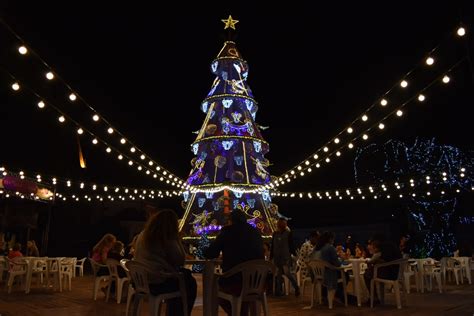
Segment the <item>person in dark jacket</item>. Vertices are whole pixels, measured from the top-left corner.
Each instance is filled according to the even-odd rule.
[[[220,233],[215,240],[208,248],[204,250],[204,256],[210,259],[219,257],[222,251],[222,269],[224,273],[237,265],[244,262],[257,259],[264,259],[263,244],[263,240],[259,231],[247,223],[246,216],[241,210],[234,210],[230,216],[230,225],[223,227]],[[235,275],[228,278],[219,278],[219,286],[221,291],[237,296],[240,295],[242,288],[242,275]],[[226,313],[231,316],[231,307],[230,303],[224,300],[219,300],[219,303]],[[248,315],[248,311],[249,307],[248,303],[242,303],[241,315]]]
[[[275,295],[279,296],[283,295],[282,291],[283,279],[283,274],[288,278],[295,290],[295,295],[300,296],[300,289],[294,277],[290,272],[291,256],[296,254],[291,231],[288,228],[286,219],[280,218],[277,223],[277,231],[273,232],[270,257],[277,268]]]

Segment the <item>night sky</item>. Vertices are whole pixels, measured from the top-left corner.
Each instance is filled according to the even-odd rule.
[[[329,6],[291,4],[258,10],[242,3],[239,7],[229,5],[169,8],[134,2],[101,7],[83,2],[62,4],[20,5],[14,1],[2,1],[0,8],[1,17],[80,94],[118,129],[158,162],[183,178],[187,177],[193,156],[190,145],[205,116],[200,110],[200,104],[207,94],[214,78],[210,71],[210,63],[219,51],[226,37],[221,20],[232,14],[238,21],[236,43],[251,68],[248,81],[259,104],[257,123],[271,127],[262,134],[270,144],[271,174],[278,175],[299,163],[350,123],[392,86],[408,71],[424,60],[431,49],[442,42],[434,67],[414,74],[425,80],[435,77],[446,66],[467,52],[473,58],[474,47],[472,39],[473,11],[465,4],[423,2],[417,6],[400,1],[375,5],[358,4]],[[171,189],[140,175],[125,164],[107,156],[102,149],[94,149],[87,137],[82,141],[88,168],[84,170],[79,167],[75,128],[68,124],[61,126],[52,112],[38,110],[34,98],[12,94],[9,79],[0,71],[0,124],[1,132],[0,163],[10,168],[108,184]],[[439,143],[454,145],[465,150],[472,149],[472,106],[474,101],[472,66],[465,62],[449,86],[434,91],[422,105],[415,103],[407,107],[403,119],[389,122],[385,131],[372,136],[370,142],[382,143],[391,138],[411,142],[417,137],[436,138]],[[0,65],[14,74],[87,126],[92,126],[90,113],[84,105],[66,101],[67,89],[59,82],[45,82],[45,67],[32,56],[24,58],[17,53],[18,42],[0,25]],[[304,202],[280,201],[280,210],[295,219],[295,226],[308,226],[307,217],[314,223],[334,224],[338,220],[347,224],[348,212],[372,209],[368,217],[381,214],[375,221],[391,216],[391,211],[376,212],[383,204]],[[354,185],[353,155],[346,151],[339,160],[321,170],[282,189],[306,191],[320,189],[334,189]],[[411,85],[407,91],[397,90],[393,97],[400,101],[418,91]],[[469,33],[461,40],[451,36],[462,22]],[[169,203],[179,209],[179,199]],[[107,140],[105,127],[98,129]]]

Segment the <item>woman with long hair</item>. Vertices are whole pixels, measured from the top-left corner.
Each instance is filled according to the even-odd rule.
[[[108,253],[113,246],[116,241],[116,237],[112,234],[109,233],[104,235],[101,239],[94,247],[92,253],[92,259],[96,262],[102,264],[106,264],[107,257]]]
[[[144,229],[137,238],[134,256],[135,260],[145,265],[148,272],[150,285],[150,292],[154,295],[171,292],[178,291],[179,287],[178,280],[173,278],[164,279],[155,273],[158,271],[166,271],[166,267],[174,272],[183,272],[187,295],[188,315],[190,315],[196,298],[197,286],[196,281],[189,270],[183,268],[186,253],[179,237],[178,226],[178,219],[174,211],[166,209],[160,211],[149,219]],[[181,299],[171,299],[167,305],[167,315],[183,315]]]

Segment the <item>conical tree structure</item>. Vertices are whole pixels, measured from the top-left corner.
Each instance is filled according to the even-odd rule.
[[[264,156],[269,150],[269,145],[263,138],[255,121],[258,106],[247,83],[248,65],[242,58],[233,41],[227,41],[211,65],[211,70],[216,76],[209,93],[200,106],[206,116],[196,139],[191,146],[195,158],[191,160],[192,168],[187,183],[188,191],[184,192],[184,203],[185,213],[180,225],[180,230],[188,237],[198,238],[202,234],[213,236],[227,223],[228,215],[234,210],[239,209],[245,212],[249,223],[259,229],[264,236],[270,236],[274,230],[278,212],[272,206],[269,192],[264,188],[271,180],[268,170],[269,162]]]

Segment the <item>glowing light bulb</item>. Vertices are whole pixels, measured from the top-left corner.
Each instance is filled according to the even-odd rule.
[[[65,117],[64,116],[60,116],[58,119],[60,123],[64,123],[65,121]]]
[[[352,143],[349,143],[348,146],[348,148],[352,149],[354,146]]]
[[[110,147],[107,147],[106,150],[107,153],[110,153],[112,151]]]
[[[11,85],[13,86],[11,86],[14,91],[18,91],[20,89],[20,85],[16,82]]]
[[[107,131],[109,134],[113,134],[114,131],[110,126],[107,130]]]
[[[398,110],[396,113],[397,116],[401,117],[403,115],[403,111],[402,110]]]
[[[153,161],[149,161],[148,165],[149,163],[149,166],[152,166],[153,165]]]
[[[54,74],[52,72],[48,72],[46,73],[46,77],[49,81],[50,80],[54,79]]]
[[[378,128],[382,130],[383,128],[384,130],[385,125],[382,123],[381,122],[378,126]]]
[[[97,122],[99,120],[99,116],[96,114],[94,114],[92,118],[93,120],[93,121]]]
[[[81,135],[84,133],[83,129],[81,128],[80,127],[77,131],[78,134]]]
[[[408,82],[406,80],[402,80],[404,81],[401,81],[400,85],[402,88],[406,88],[408,86]]]
[[[340,142],[339,138],[335,138],[334,141],[334,143],[338,144]]]
[[[353,131],[353,130],[350,126],[347,130],[347,133],[351,134]]]
[[[98,141],[95,137],[92,142],[94,145],[98,144]]]
[[[382,106],[386,106],[388,103],[389,102],[385,99],[382,99],[380,102],[380,103]]]
[[[318,159],[319,156],[316,154],[312,157],[315,159]]]
[[[123,155],[120,154],[118,157],[119,160],[122,160],[123,159]]]
[[[367,121],[368,120],[368,116],[367,115],[363,115],[362,118],[363,121]]]
[[[330,158],[328,157],[324,160],[328,163],[330,162]]]
[[[39,101],[37,105],[37,106],[41,109],[45,107],[45,103],[43,101]]]
[[[466,28],[460,27],[459,27],[457,31],[457,35],[460,36],[464,36],[466,32],[465,29]]]
[[[433,65],[434,63],[434,59],[432,57],[428,57],[426,60],[426,64],[429,65]]]
[[[324,147],[323,150],[324,152],[328,152],[329,150],[329,148],[328,147]]]
[[[69,96],[69,98],[71,101],[75,101],[77,98],[77,96],[73,93],[72,92]]]
[[[422,94],[421,93],[418,97],[418,101],[423,102],[425,100],[425,96]]]
[[[340,156],[341,154],[338,150],[336,153],[336,156]]]
[[[309,161],[305,161],[305,165],[309,165],[311,163]]]
[[[368,135],[366,134],[364,134],[362,138],[365,140],[369,139],[368,138]]]
[[[446,84],[449,83],[450,79],[450,77],[446,75],[442,78],[442,82]]]
[[[131,147],[130,150],[132,153],[136,152],[136,151],[135,147]]]
[[[24,55],[28,53],[28,51],[26,47],[24,46],[20,46],[18,49],[19,53],[22,55]]]
[[[145,156],[145,155],[142,154],[140,157],[143,161],[146,157]]]

